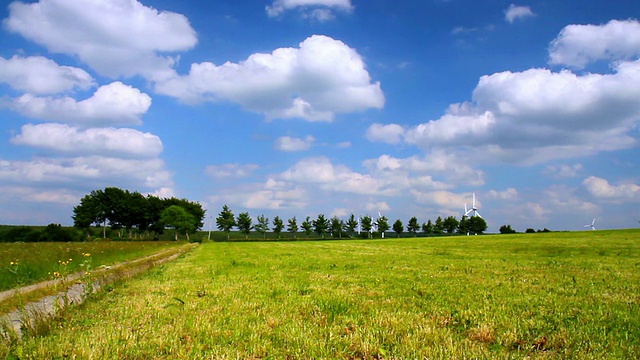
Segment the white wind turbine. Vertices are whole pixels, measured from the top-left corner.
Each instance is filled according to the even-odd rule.
[[[594,227],[596,219],[597,218],[594,218],[591,224],[584,225],[585,228],[589,228],[590,226],[591,230],[596,230],[595,225]]]
[[[472,206],[469,210],[467,207],[467,205],[465,202],[465,210],[464,217],[470,217],[477,216],[481,218],[483,217],[478,213],[475,199],[476,198],[475,193],[473,193],[473,197]]]

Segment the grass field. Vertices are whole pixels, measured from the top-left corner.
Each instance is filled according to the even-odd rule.
[[[0,291],[31,284],[40,281],[53,279],[55,275],[62,276],[83,270],[81,264],[87,265],[89,260],[93,269],[103,265],[110,265],[156,253],[166,249],[184,244],[175,242],[162,242],[141,241],[137,242],[87,242],[43,243],[0,243]]]
[[[640,230],[609,231],[391,240],[239,243],[206,243],[174,262],[159,267],[65,313],[45,336],[24,339],[22,343],[0,344],[0,352],[10,358],[155,359],[260,358],[329,359],[449,359],[453,358],[632,359],[640,358]]]

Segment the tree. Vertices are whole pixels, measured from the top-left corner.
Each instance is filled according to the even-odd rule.
[[[412,217],[409,221],[407,225],[407,228],[408,232],[412,233],[414,236],[415,237],[417,232],[419,229],[419,225],[418,221],[416,217]]]
[[[422,229],[423,233],[428,234],[426,235],[433,233],[433,225],[431,220],[429,219],[427,222],[422,224]]]
[[[372,223],[372,218],[367,215],[361,218],[361,228],[363,232],[367,234],[367,238],[371,238],[371,232],[373,224]]]
[[[458,225],[458,233],[461,234],[465,234],[469,235],[470,230],[469,227],[469,218],[465,215],[463,215]]]
[[[236,223],[234,215],[227,205],[224,205],[222,210],[216,219],[216,225],[219,230],[225,232],[227,235],[227,241],[229,240],[230,234],[231,229],[236,226]]]
[[[384,233],[390,229],[390,224],[389,226],[388,219],[384,216],[383,216],[377,219],[377,226],[378,232],[380,232],[382,238],[384,238]]]
[[[166,227],[170,227],[175,229],[175,240],[178,240],[178,233],[184,233],[189,241],[189,232],[196,231],[196,219],[184,209],[177,205],[172,205],[164,210],[161,215],[161,223]]]
[[[502,225],[499,229],[500,233],[503,234],[511,234],[516,233],[516,230],[512,229],[511,226],[512,225]]]
[[[258,223],[254,227],[256,231],[262,234],[264,239],[266,236],[266,234],[269,230],[269,219],[264,216],[265,215],[261,215],[257,217],[257,221]]]
[[[457,228],[459,224],[459,221],[453,216],[448,216],[443,222],[443,227],[445,231],[449,234],[452,234]]]
[[[439,234],[443,233],[444,229],[443,221],[441,217],[439,216],[438,216],[433,227],[433,232],[437,234]]]
[[[252,220],[248,212],[244,212],[239,214],[236,220],[236,223],[239,231],[245,234],[245,239],[247,239],[249,234],[253,227],[252,224]]]
[[[532,228],[527,228],[525,232],[526,233],[535,233],[536,231]]]
[[[484,219],[478,216],[473,216],[469,218],[469,231],[477,235],[478,234],[482,234],[487,228],[488,227]]]
[[[272,230],[278,237],[278,239],[280,239],[280,235],[282,231],[284,228],[283,220],[278,216],[275,216],[273,220],[273,224],[274,226]]]
[[[357,219],[355,218],[354,214],[351,214],[347,221],[345,225],[346,226],[346,230],[348,233],[351,238],[355,235],[355,231],[359,223]]]
[[[297,220],[295,216],[293,218],[288,220],[288,222],[287,231],[293,234],[293,238],[295,239],[296,237],[296,233],[297,233],[299,229],[297,224]]]
[[[327,220],[323,214],[319,214],[316,220],[313,220],[312,223],[315,234],[316,233],[324,239],[324,236],[328,227],[329,227],[329,220]]]
[[[342,234],[344,227],[345,229],[345,224],[343,220],[339,219],[337,216],[333,216],[330,221],[330,223],[331,233],[333,237],[337,237],[341,239],[342,239]]]
[[[309,216],[307,216],[305,220],[301,223],[302,228],[307,236],[308,236],[312,233],[313,229],[313,226]]]
[[[404,227],[402,221],[399,219],[395,221],[393,225],[393,229],[397,234],[398,239],[403,231],[404,231]]]

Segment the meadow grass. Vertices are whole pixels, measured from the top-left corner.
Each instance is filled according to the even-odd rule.
[[[236,243],[205,243],[173,263],[162,265],[71,310],[57,320],[48,336],[25,338],[22,343],[0,344],[0,352],[9,358],[155,359],[160,358],[200,359],[284,359],[415,359],[488,358],[597,359],[610,358],[635,359],[640,357],[640,230],[568,233],[346,241]]]
[[[94,269],[104,265],[110,265],[156,253],[167,249],[185,244],[180,242],[137,241],[133,242],[114,242],[102,241],[100,242],[66,242],[44,243],[0,243],[0,291],[8,290],[14,288],[35,283],[39,281],[50,280],[56,275],[62,276],[83,270],[82,264],[86,264],[89,258]]]

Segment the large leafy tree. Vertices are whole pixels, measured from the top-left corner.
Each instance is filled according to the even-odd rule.
[[[389,222],[387,217],[386,216],[382,216],[377,219],[377,228],[378,232],[380,232],[382,238],[384,238],[384,236],[385,232],[389,230],[390,228]]]
[[[225,232],[227,235],[227,240],[229,240],[229,234],[232,228],[236,226],[235,216],[228,206],[224,205],[222,210],[216,219],[216,225],[219,230]]]
[[[284,229],[284,225],[283,221],[279,216],[275,216],[273,220],[273,227],[272,229],[275,235],[276,234],[278,237],[278,239],[280,239],[282,230]]]
[[[354,214],[351,214],[347,220],[345,226],[346,224],[346,231],[348,232],[349,236],[353,237],[355,234],[356,229],[359,223]]]
[[[262,234],[264,239],[266,236],[266,234],[269,230],[269,219],[264,216],[265,215],[261,215],[257,217],[257,223],[254,228],[256,231]]]
[[[323,238],[324,238],[326,232],[329,226],[329,220],[325,218],[324,214],[319,214],[317,218],[314,220],[312,222],[314,232],[316,233]]]
[[[452,234],[457,228],[459,224],[459,222],[454,216],[450,216],[446,218],[445,218],[443,222],[443,227],[444,229],[448,234]]]
[[[313,225],[311,220],[309,216],[307,216],[305,220],[301,223],[302,228],[307,236],[309,236],[313,231]]]
[[[486,230],[488,226],[487,227],[486,221],[482,218],[478,216],[473,216],[469,218],[469,230],[471,233],[478,234],[483,234]]]
[[[294,215],[294,217],[288,220],[287,231],[293,234],[293,238],[295,239],[296,237],[296,233],[298,232],[299,228],[298,226],[296,217]]]
[[[427,235],[433,233],[433,224],[431,220],[429,219],[427,222],[422,224],[422,232]]]
[[[161,217],[161,222],[164,226],[174,228],[175,230],[175,240],[178,240],[178,233],[184,233],[189,240],[189,233],[195,231],[197,227],[197,220],[188,212],[183,208],[177,205],[171,205],[162,212]]]
[[[402,221],[399,219],[394,222],[393,227],[394,232],[396,232],[398,239],[404,230],[404,227]]]
[[[416,217],[414,215],[409,221],[407,225],[407,231],[411,233],[415,236],[420,227],[418,221]]]
[[[371,238],[371,232],[373,225],[373,221],[371,217],[367,215],[361,218],[361,228],[363,232],[367,234],[367,237]]]
[[[444,232],[444,227],[442,218],[439,215],[435,222],[433,228],[433,232],[437,234],[440,234]]]
[[[236,222],[239,231],[245,234],[245,239],[247,239],[249,234],[253,227],[252,226],[252,220],[248,212],[243,212],[238,215]]]
[[[340,219],[336,216],[334,216],[330,219],[330,223],[331,233],[333,237],[337,237],[341,239],[342,239],[342,235],[346,225],[344,221]]]

